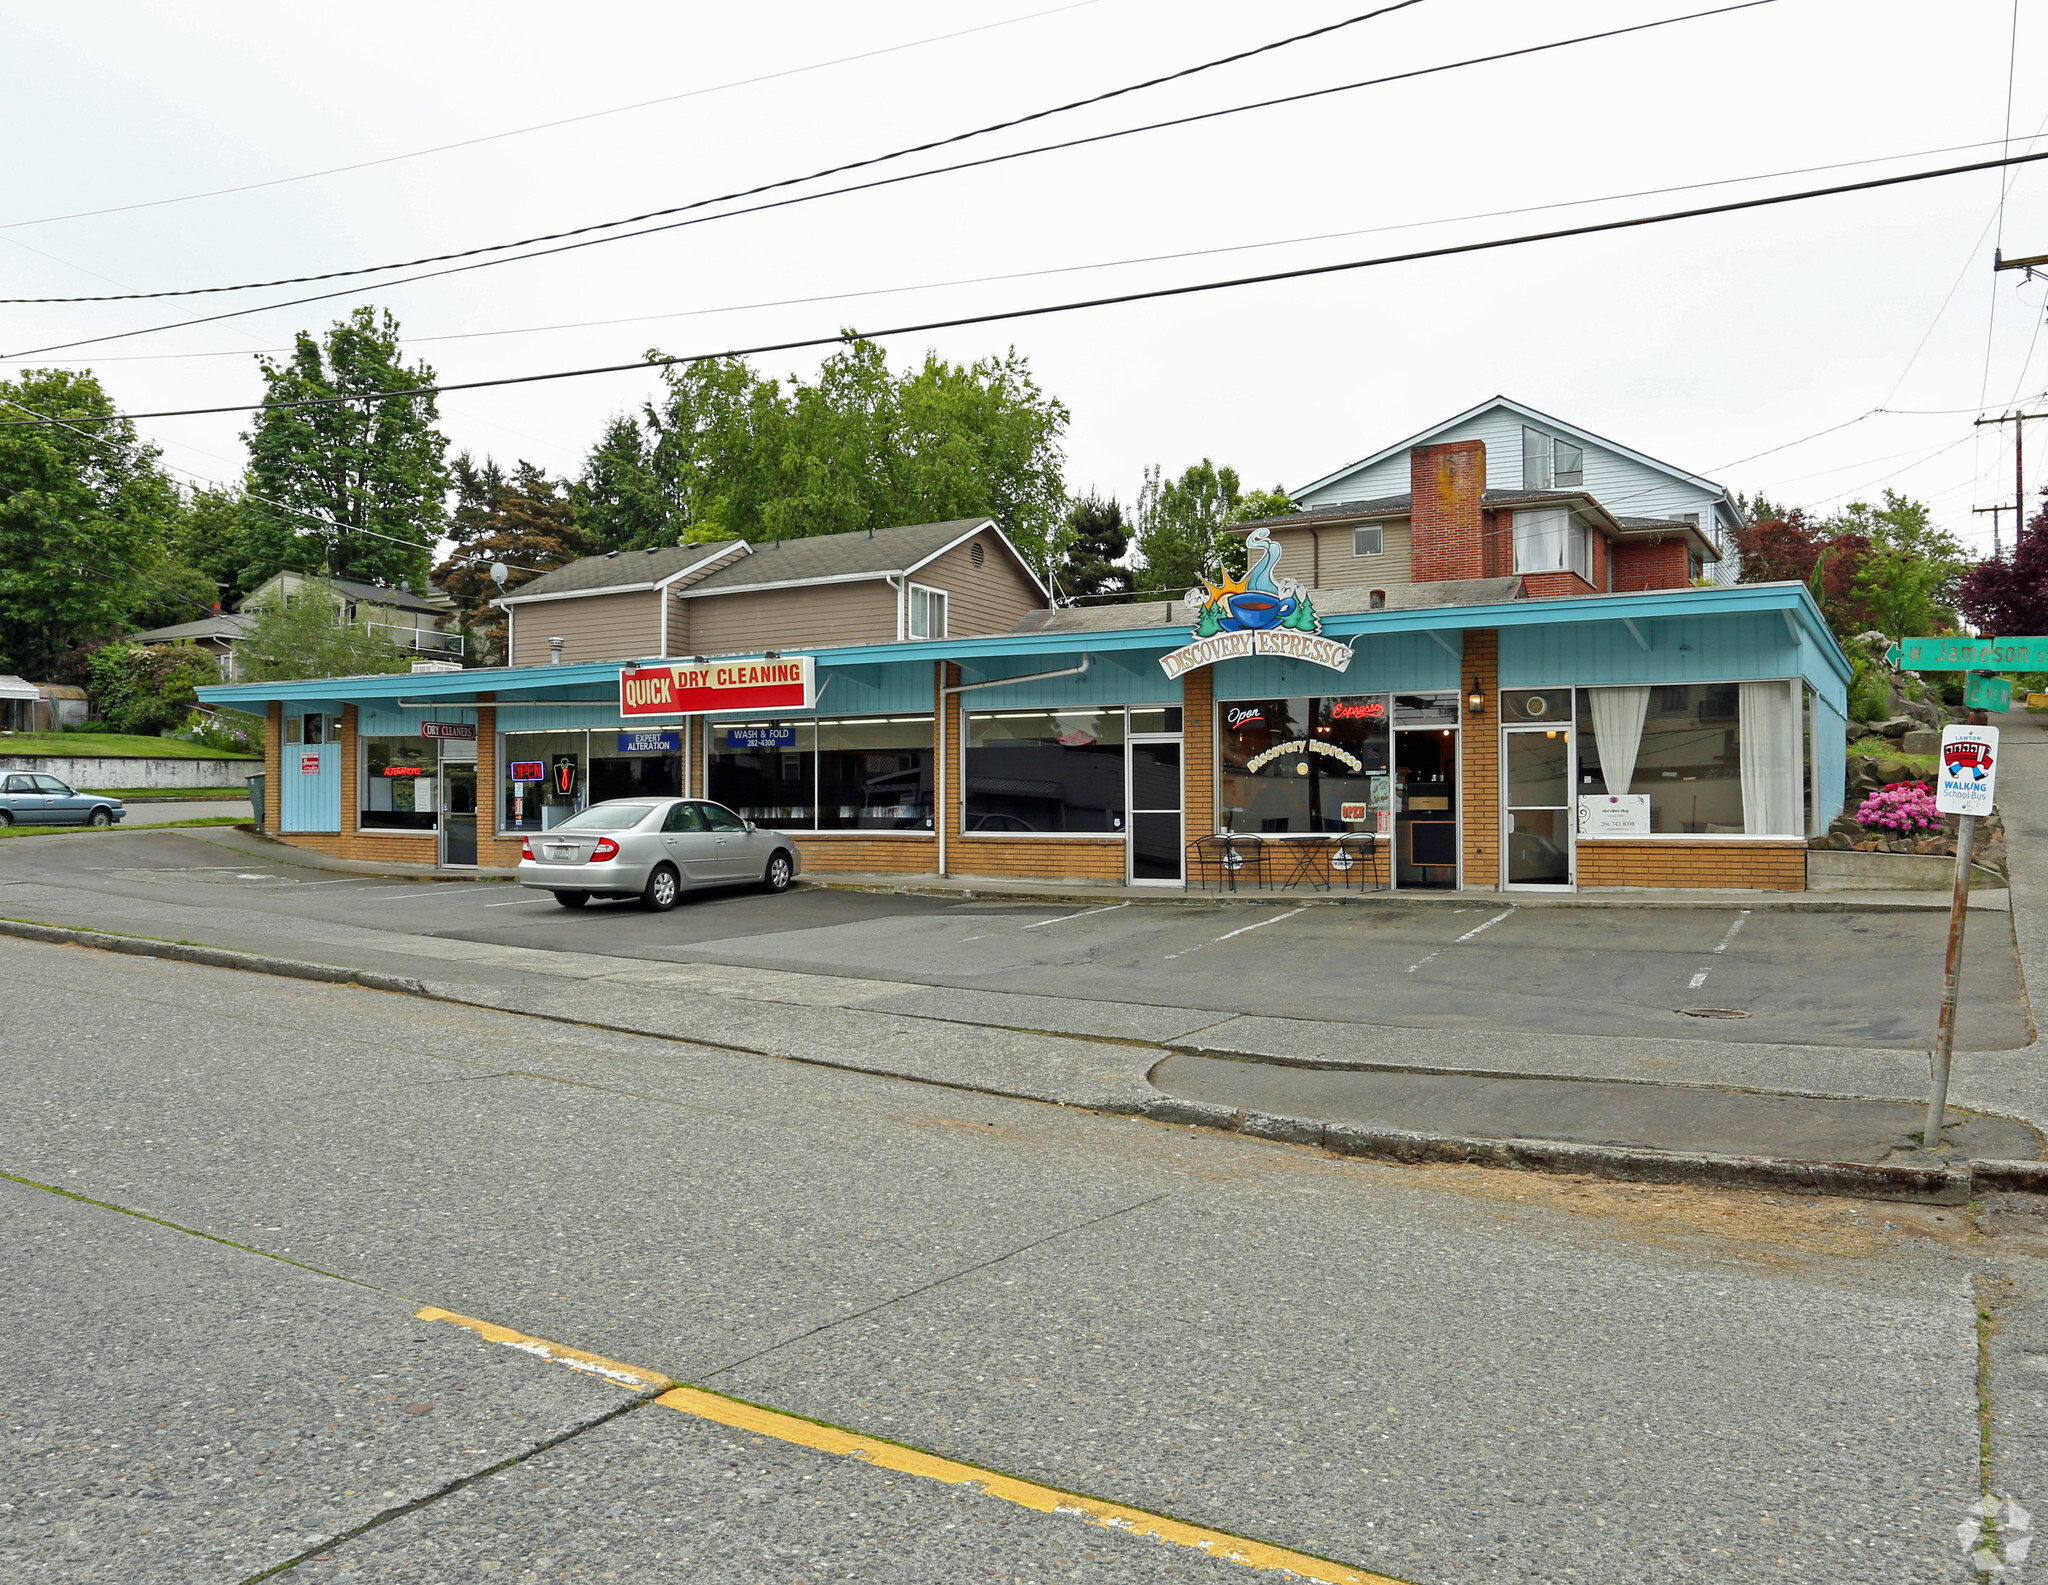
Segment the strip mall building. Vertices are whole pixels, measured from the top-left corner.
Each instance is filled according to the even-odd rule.
[[[509,596],[509,667],[203,688],[205,702],[268,713],[264,826],[288,842],[349,858],[467,866],[515,864],[524,840],[598,800],[647,793],[707,797],[796,837],[807,871],[1178,886],[1232,879],[1424,889],[1803,888],[1807,839],[1841,810],[1848,664],[1803,585],[1734,583],[1723,543],[1736,511],[1720,487],[1500,397],[1304,488],[1297,513],[1246,526],[1246,573],[1173,602],[1061,608],[991,520],[973,519],[756,546],[734,541],[585,558]]]

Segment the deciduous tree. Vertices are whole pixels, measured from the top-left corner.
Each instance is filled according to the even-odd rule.
[[[1984,560],[1964,574],[1957,591],[1957,604],[1973,625],[1989,636],[2013,637],[2048,635],[2048,507],[2042,508],[2029,521],[2005,558]]]
[[[560,486],[536,466],[520,460],[509,480],[489,459],[478,469],[465,452],[454,464],[459,493],[449,535],[458,547],[433,573],[433,581],[455,601],[473,663],[506,664],[506,615],[490,602],[587,553],[590,548],[577,526],[577,512]],[[490,571],[499,562],[508,573],[502,590]]]
[[[412,658],[379,630],[342,621],[343,601],[331,585],[309,578],[288,599],[276,594],[253,607],[253,619],[237,649],[244,679],[259,682],[380,674],[406,670]]]

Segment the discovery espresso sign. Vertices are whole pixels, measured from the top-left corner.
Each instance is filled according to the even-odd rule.
[[[742,710],[809,710],[816,702],[815,657],[787,656],[770,659],[648,665],[623,668],[620,674],[620,714],[627,719]]]

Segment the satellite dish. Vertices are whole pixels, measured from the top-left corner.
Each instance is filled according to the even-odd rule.
[[[503,561],[496,561],[490,565],[490,575],[501,591],[506,587],[509,575],[509,569]]]

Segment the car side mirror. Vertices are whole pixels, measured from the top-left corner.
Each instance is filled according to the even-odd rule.
[[[756,830],[755,823],[750,820],[743,820],[743,827],[745,831],[750,833]]]

